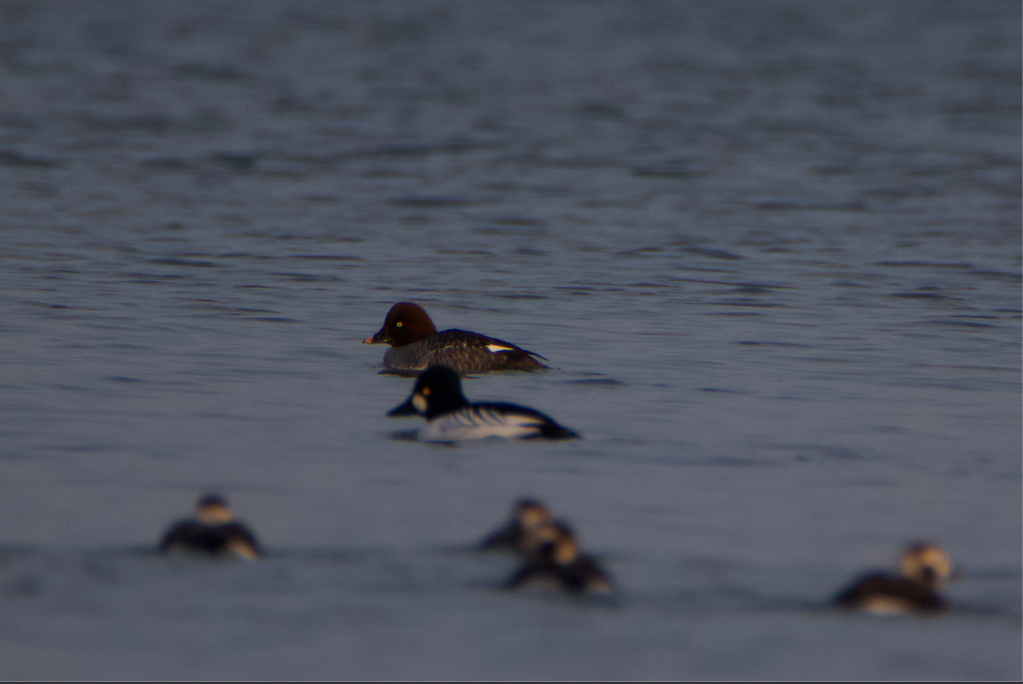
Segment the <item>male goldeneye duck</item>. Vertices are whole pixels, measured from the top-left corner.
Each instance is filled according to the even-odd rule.
[[[862,575],[850,587],[833,596],[832,604],[837,607],[879,614],[926,613],[940,612],[947,608],[947,602],[938,592],[943,581],[952,576],[954,568],[948,554],[942,548],[929,544],[917,543],[907,546],[902,553],[899,573],[877,572]]]
[[[543,526],[537,533],[541,544],[534,554],[504,584],[505,589],[514,589],[536,583],[550,583],[567,592],[575,594],[591,593],[608,594],[614,590],[609,576],[591,557],[580,553],[573,533],[565,523],[557,522]]]
[[[200,498],[197,504],[195,518],[180,521],[171,527],[165,534],[159,546],[159,552],[185,551],[215,556],[233,556],[251,560],[261,555],[261,550],[253,535],[241,523],[236,520],[226,502],[221,496],[207,495]]]
[[[549,368],[538,360],[544,358],[507,342],[472,332],[453,329],[439,332],[423,308],[413,303],[401,302],[392,306],[387,315],[383,327],[373,336],[364,340],[364,344],[391,344],[384,356],[383,367],[392,370],[422,370],[432,365],[443,364],[451,367],[461,374],[488,371],[528,371]]]
[[[570,439],[580,437],[577,433],[560,425],[547,416],[533,409],[509,403],[469,403],[462,393],[460,378],[454,369],[438,364],[421,373],[408,400],[388,412],[387,416],[404,416],[418,414],[427,419],[427,424],[419,433],[419,439],[425,441],[447,441],[491,437],[500,437],[526,439]]]
[[[500,550],[508,550],[527,557],[536,551],[542,541],[537,533],[541,528],[554,522],[553,516],[542,504],[531,498],[521,498],[516,502],[509,521],[483,539],[479,545],[479,551]]]

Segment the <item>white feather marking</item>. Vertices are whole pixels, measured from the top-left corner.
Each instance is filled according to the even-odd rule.
[[[490,352],[495,353],[503,351],[514,351],[514,347],[507,346],[494,344],[488,344],[487,348]]]
[[[455,441],[459,440],[492,437],[519,438],[539,434],[539,426],[543,424],[543,419],[533,415],[500,412],[481,407],[471,407],[440,416],[429,422],[420,432],[420,439],[426,441]]]

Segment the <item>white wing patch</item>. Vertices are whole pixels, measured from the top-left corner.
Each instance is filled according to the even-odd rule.
[[[490,352],[495,353],[503,351],[513,351],[516,349],[514,347],[495,344],[488,344],[487,348]]]
[[[426,441],[452,441],[492,437],[519,438],[539,434],[541,425],[545,422],[542,418],[526,414],[506,413],[483,407],[470,407],[440,416],[429,422],[420,432],[420,439]]]

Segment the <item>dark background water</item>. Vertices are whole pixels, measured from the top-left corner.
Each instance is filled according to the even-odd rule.
[[[7,678],[495,678],[1007,679],[1021,676],[1020,5],[1014,2],[363,2],[0,2],[0,471],[0,672]],[[397,300],[423,303],[439,327],[478,330],[544,354],[556,371],[467,380],[467,397],[528,403],[585,436],[566,444],[468,443],[450,449],[392,438],[417,424],[383,417],[409,394],[410,380],[376,374],[384,349],[360,345]],[[463,553],[523,494],[538,496],[570,521],[623,587],[619,606],[593,606],[542,594],[506,595],[494,589],[514,563]],[[862,568],[892,566],[903,543],[920,537],[944,543],[964,573],[947,591],[954,610],[939,619],[872,619],[830,612],[826,598]],[[272,552],[262,563],[215,565],[152,557],[159,533],[209,487],[223,491]]]

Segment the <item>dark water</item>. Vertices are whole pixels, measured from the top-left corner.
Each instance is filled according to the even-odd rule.
[[[228,678],[1016,679],[1021,675],[1020,4],[1009,2],[332,3],[328,2],[0,2],[0,435],[0,673],[6,678]],[[467,443],[450,449],[393,438],[417,424],[383,417],[409,394],[410,380],[377,374],[384,349],[360,344],[397,300],[423,303],[439,327],[478,330],[543,354],[557,370],[467,380],[467,396],[531,404],[585,436],[572,444]],[[539,497],[574,524],[586,549],[600,555],[623,589],[615,607],[495,590],[514,563],[464,553],[523,493]],[[939,619],[872,619],[829,612],[826,598],[862,568],[891,566],[903,542],[938,540],[963,567],[963,579],[946,590],[954,609]],[[209,487],[223,491],[272,553],[261,563],[221,565],[159,559],[148,553],[161,531]]]

